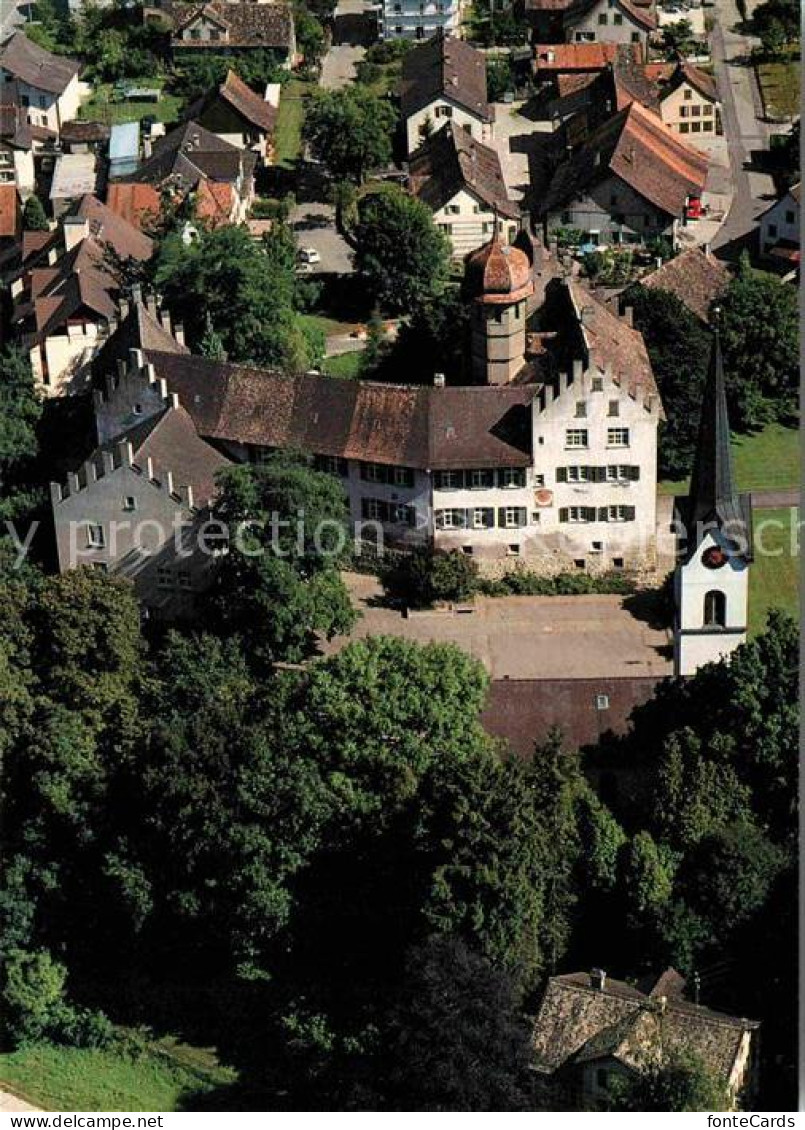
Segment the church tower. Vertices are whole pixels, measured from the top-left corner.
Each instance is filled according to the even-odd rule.
[[[468,257],[465,270],[464,293],[471,306],[471,365],[473,382],[480,384],[499,385],[508,383],[514,379],[526,363],[526,305],[534,290],[531,265],[526,254],[518,247],[502,244],[496,232],[491,240]]]
[[[677,500],[676,513],[678,539],[675,581],[674,674],[691,675],[702,665],[725,657],[746,640],[749,566],[752,559],[752,520],[750,495],[738,495],[735,488],[719,326],[715,325],[689,497]]]

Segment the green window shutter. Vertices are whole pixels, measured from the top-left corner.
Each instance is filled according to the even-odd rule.
[[[625,514],[626,520],[631,521],[635,520],[636,512],[636,508],[633,506],[626,506],[625,509]]]
[[[527,510],[524,506],[518,509],[518,525],[523,528],[527,523]]]
[[[639,481],[640,477],[640,467],[636,465],[629,467],[629,478],[633,481]]]
[[[567,468],[563,466],[556,469],[556,481],[561,483],[567,482]]]
[[[596,481],[602,483],[607,481],[607,470],[606,466],[601,465],[596,468]]]
[[[568,522],[568,508],[564,507],[559,509],[559,522]]]
[[[598,521],[608,521],[608,507],[600,507],[598,510]]]
[[[495,522],[495,514],[493,508],[484,508],[483,516],[484,528],[494,528]]]
[[[505,528],[505,508],[499,507],[497,510],[497,524],[499,528]]]

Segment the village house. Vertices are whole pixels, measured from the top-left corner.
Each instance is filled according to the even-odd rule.
[[[62,124],[60,140],[63,151],[69,153],[88,153],[105,154],[111,135],[111,127],[105,122],[74,120]]]
[[[408,155],[413,154],[427,137],[450,120],[480,142],[487,143],[492,140],[494,112],[487,99],[486,63],[484,54],[459,39],[438,34],[425,43],[409,51],[404,57],[402,66],[401,105]]]
[[[48,233],[25,233],[36,238],[23,245],[23,269],[10,287],[14,305],[12,321],[29,355],[35,380],[44,395],[60,395],[84,390],[89,362],[114,325],[118,314],[118,285],[108,266],[107,247],[111,247],[120,257],[144,260],[152,255],[152,241],[93,197],[87,195],[69,215],[64,216],[58,229]]]
[[[57,220],[70,210],[72,206],[86,196],[102,196],[103,168],[95,152],[70,152],[60,154],[56,157],[49,195],[50,204],[53,218]]]
[[[6,180],[12,175],[23,203],[33,194],[36,188],[37,166],[37,154],[41,168],[42,153],[48,153],[48,159],[52,162],[55,134],[44,128],[30,125],[24,108],[10,104],[0,105],[0,162],[3,168],[3,175]]]
[[[590,973],[572,973],[551,977],[533,1024],[534,1071],[549,1085],[557,1105],[553,1109],[594,1109],[606,1104],[613,1080],[629,1078],[639,1071],[668,1064],[676,1058],[694,1055],[728,1090],[735,1101],[753,1090],[758,1022],[715,1011],[687,998],[685,979],[673,969],[634,984],[610,978],[603,970],[595,969]]]
[[[620,44],[638,44],[647,49],[650,38],[657,26],[657,18],[652,6],[639,5],[631,0],[579,0],[563,13],[563,37],[567,42],[588,43],[598,41]]]
[[[431,209],[435,224],[449,237],[454,257],[461,258],[488,240],[497,230],[505,242],[513,242],[520,226],[520,209],[508,196],[499,157],[496,150],[477,141],[453,121],[449,121],[427,139],[410,159],[408,189]]]
[[[464,295],[472,310],[471,386],[406,386],[346,381],[311,373],[294,376],[190,355],[178,348],[132,348],[131,325],[122,339],[122,325],[104,348],[109,364],[96,399],[97,432],[102,443],[164,409],[163,385],[189,413],[200,437],[236,463],[259,461],[269,452],[283,447],[308,451],[344,484],[353,523],[368,530],[364,539],[405,547],[430,544],[474,556],[484,570],[498,571],[520,558],[547,574],[567,569],[652,568],[655,560],[656,506],[656,433],[663,412],[641,335],[573,283],[556,279],[545,285],[544,319],[559,330],[527,334],[526,312],[539,282],[524,252],[495,238],[468,258]],[[112,350],[121,347],[112,370]]]
[[[664,65],[648,64],[645,69],[646,77],[656,84],[659,104],[658,111],[662,121],[670,129],[695,144],[697,140],[708,141],[721,130],[720,112],[721,108],[714,77],[686,61],[675,64]]]
[[[640,285],[653,290],[660,290],[674,294],[702,323],[709,324],[712,305],[725,294],[730,282],[730,273],[727,267],[712,255],[709,249],[691,248],[668,260],[652,272],[640,278]]]
[[[170,44],[174,57],[178,62],[195,54],[220,53],[234,58],[255,51],[270,52],[278,64],[289,69],[298,61],[293,13],[290,5],[276,0],[267,4],[250,0],[211,0],[203,4],[174,3],[167,0],[157,5],[144,9],[144,19],[166,20],[171,28]]]
[[[23,32],[18,31],[5,41],[0,49],[0,102],[25,107],[30,125],[51,131],[56,137],[60,132],[62,124],[75,118],[81,103],[88,93],[88,86],[79,80],[80,64],[74,60],[50,53],[28,39]]]
[[[761,256],[769,263],[773,263],[785,270],[799,267],[800,255],[800,182],[794,185],[778,200],[773,203],[759,218],[759,248]]]
[[[634,101],[597,128],[555,172],[542,203],[542,215],[546,236],[561,227],[580,230],[589,244],[642,243],[662,235],[675,243],[679,224],[685,221],[704,191],[708,166],[706,157],[672,134],[655,115]]]
[[[237,76],[234,71],[229,70],[223,83],[211,91],[188,111],[188,116],[204,128],[235,147],[255,152],[266,165],[271,164],[278,111],[277,106],[262,98]]]
[[[110,208],[133,223],[140,223],[144,213],[159,214],[161,189],[168,188],[176,198],[183,199],[189,194],[194,194],[197,216],[214,224],[240,223],[245,219],[254,197],[254,174],[257,158],[254,153],[237,147],[193,121],[188,121],[155,141],[151,152],[131,177],[110,185],[108,200]]]

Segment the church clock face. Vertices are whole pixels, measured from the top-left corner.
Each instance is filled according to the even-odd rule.
[[[722,548],[718,546],[711,546],[703,552],[701,560],[704,566],[714,570],[723,567],[727,561],[727,556]]]

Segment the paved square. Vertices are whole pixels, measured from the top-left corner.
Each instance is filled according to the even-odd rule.
[[[362,615],[351,637],[341,637],[323,645],[323,654],[333,654],[351,640],[386,634],[420,642],[451,642],[480,659],[493,679],[522,679],[663,676],[672,674],[671,633],[639,619],[623,606],[631,599],[615,596],[525,597],[477,598],[472,612],[419,612],[404,618],[399,611],[378,605],[383,592],[375,578],[356,574],[345,574],[347,584]]]

